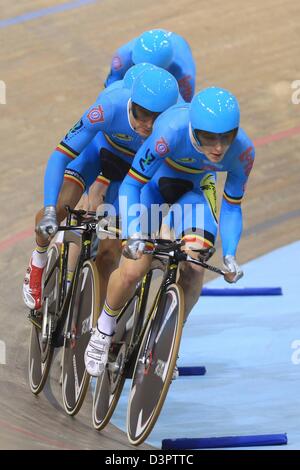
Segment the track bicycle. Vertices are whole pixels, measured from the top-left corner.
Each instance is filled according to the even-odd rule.
[[[67,206],[67,217],[65,226],[60,226],[58,230],[64,232],[63,243],[52,242],[48,250],[47,262],[43,276],[43,303],[40,311],[30,310],[29,319],[32,323],[31,330],[29,353],[29,382],[31,391],[37,395],[42,391],[47,380],[49,373],[55,348],[64,347],[62,366],[62,389],[64,406],[67,414],[74,414],[79,411],[89,384],[89,378],[85,370],[83,356],[84,349],[88,342],[91,325],[96,324],[99,307],[99,287],[98,272],[94,261],[90,259],[90,249],[92,237],[98,220],[95,216],[95,212],[89,212],[72,210]],[[81,248],[73,279],[68,289],[67,284],[67,276],[69,247],[72,242]]]
[[[127,419],[127,435],[131,444],[139,445],[147,438],[156,423],[167,394],[170,385],[178,354],[184,320],[184,295],[182,289],[176,282],[180,261],[186,261],[194,263],[224,276],[225,272],[200,260],[196,260],[182,251],[182,241],[155,240],[153,264],[150,270],[144,277],[132,299],[125,305],[118,318],[116,331],[110,350],[108,363],[102,375],[97,379],[93,401],[93,424],[96,429],[100,430],[104,428],[111,417],[119,398],[126,378],[132,378],[131,389],[128,402]],[[208,254],[208,250],[198,250],[204,259],[214,253],[214,248]],[[160,278],[159,284],[151,295],[152,286]]]

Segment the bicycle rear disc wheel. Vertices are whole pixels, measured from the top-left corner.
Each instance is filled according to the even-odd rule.
[[[180,286],[172,284],[163,292],[156,308],[154,319],[150,321],[144,334],[139,351],[134,371],[128,404],[127,419],[127,432],[128,438],[131,444],[138,445],[144,441],[150,433],[155,424],[166,397],[172,378],[173,371],[176,363],[181,338],[184,316],[184,303],[183,292]],[[154,339],[151,333],[157,318],[160,318],[158,328]],[[149,347],[149,342],[153,345]]]
[[[55,314],[59,311],[60,282],[60,265],[59,267],[60,250],[55,243],[48,249],[47,263],[43,280],[44,285],[43,292],[43,301],[42,312],[33,312],[29,349],[28,370],[29,383],[32,393],[39,394],[43,389],[47,379],[51,366],[54,348],[52,344],[53,322]],[[46,314],[47,322],[45,329],[47,336],[42,339],[42,319]],[[33,323],[36,318],[37,323]]]
[[[78,413],[83,403],[90,381],[90,377],[85,368],[84,357],[84,353],[89,341],[91,329],[95,326],[98,316],[100,302],[99,299],[99,280],[98,271],[96,265],[92,259],[84,262],[79,274],[78,282],[76,287],[72,294],[66,326],[63,355],[62,380],[62,390],[63,402],[66,413],[70,415],[74,415]]]

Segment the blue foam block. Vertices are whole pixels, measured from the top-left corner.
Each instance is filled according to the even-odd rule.
[[[261,446],[284,445],[288,442],[286,433],[282,434],[257,435],[245,436],[216,437],[210,438],[190,438],[168,439],[162,440],[162,449],[199,449],[218,448],[241,447]]]
[[[187,367],[178,367],[179,375],[180,376],[194,376],[205,375],[206,373],[206,368],[203,366],[189,366]]]
[[[208,288],[204,287],[202,291],[202,296],[253,296],[282,295],[282,287],[262,287],[240,288]]]

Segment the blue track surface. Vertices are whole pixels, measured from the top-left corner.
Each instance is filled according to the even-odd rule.
[[[160,448],[162,439],[169,438],[179,438],[288,433],[288,445],[267,449],[300,449],[300,352],[292,348],[292,344],[300,346],[300,306],[299,297],[300,275],[300,241],[277,250],[244,265],[245,276],[239,283],[239,287],[260,286],[283,286],[283,296],[249,297],[202,297],[193,310],[185,327],[178,366],[204,365],[207,370],[206,375],[197,377],[180,377],[171,385],[168,396],[158,421],[147,442]],[[127,399],[130,382],[128,380],[113,418],[112,423],[125,430]],[[217,279],[206,285],[214,288],[229,287],[222,279]]]

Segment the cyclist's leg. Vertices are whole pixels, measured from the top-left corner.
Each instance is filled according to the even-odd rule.
[[[109,185],[109,181],[104,178],[100,175],[99,175],[96,180],[90,187],[88,191],[88,210],[91,211],[96,211],[99,205],[103,203],[105,198],[105,195],[107,191]]]
[[[119,265],[121,254],[121,241],[117,239],[104,239],[99,243],[96,261],[97,268],[98,268],[100,284],[100,311],[102,310],[103,306],[106,296],[107,286],[109,278],[113,271],[117,269]]]
[[[119,267],[113,271],[109,278],[105,303],[97,323],[97,327],[93,332],[88,346],[85,352],[85,362],[88,373],[94,376],[98,376],[102,374],[106,364],[111,340],[115,330],[116,320],[125,303],[133,296],[136,289],[137,284],[150,269],[152,260],[152,256],[144,254],[140,260],[132,260],[122,257]],[[149,208],[151,203],[155,203],[153,198],[154,192],[149,188],[148,196],[149,202],[145,191],[143,198],[143,202]]]
[[[149,270],[152,262],[152,256],[145,255],[139,260],[132,260],[122,257],[119,267],[113,271],[109,278],[105,304],[100,316],[98,326],[100,330],[107,333],[113,331],[118,314],[127,301],[131,298],[135,291],[137,284]],[[141,198],[141,203],[148,207],[152,204],[160,204],[163,200],[154,183],[148,183],[143,190]],[[113,247],[112,243],[109,247]],[[102,241],[100,245],[101,248]]]
[[[101,163],[99,154],[102,139],[100,134],[96,136],[75,161],[69,164],[65,172],[65,181],[71,180],[77,183],[79,178],[82,178],[85,191],[78,202],[74,205],[77,197],[66,204],[72,208],[81,209],[86,211],[91,210],[97,210],[93,207],[90,207],[90,203],[95,204],[97,200],[102,199],[102,194],[96,199],[96,189],[100,189],[96,183],[99,174],[101,170]],[[71,244],[69,248],[68,271],[68,281],[70,281],[74,272],[80,251],[80,247],[75,244]],[[67,196],[62,195],[62,206],[65,202]],[[92,187],[92,193],[90,199],[90,191]],[[58,203],[58,205],[58,211],[60,208]]]
[[[122,157],[116,154],[114,149],[106,140],[102,145],[100,153],[102,173],[99,179],[102,183],[110,182],[105,197],[103,209],[103,215],[115,218],[115,222],[119,211],[118,204],[118,193],[120,185],[130,168],[130,164],[127,157]],[[100,311],[102,311],[103,305],[105,300],[108,281],[111,274],[119,265],[121,253],[121,242],[117,239],[103,239],[99,244],[96,260],[99,274],[100,288]]]
[[[200,187],[197,183],[195,190],[187,193],[177,201],[182,210],[182,214],[181,225],[179,220],[175,221],[176,239],[182,238],[185,242],[185,249],[192,257],[195,256],[194,250],[213,247],[215,242],[217,231],[216,204],[215,191],[215,179],[213,174],[209,173],[203,175],[200,182]],[[178,283],[183,288],[185,295],[185,319],[187,317],[200,296],[202,288],[204,275],[204,269],[200,266],[187,262],[180,263],[180,275]]]
[[[72,281],[76,266],[79,254],[80,254],[80,246],[72,242],[69,246],[68,257],[67,280],[67,290],[70,286]],[[88,194],[87,192],[84,192],[75,207],[76,210],[82,210],[87,211],[89,207],[89,203]],[[78,233],[79,238],[80,237],[80,233]]]
[[[119,312],[127,301],[131,298],[134,293],[137,284],[150,268],[152,256],[144,255],[141,260],[130,260],[124,257],[121,258],[121,262],[118,268],[119,260],[118,255],[121,256],[121,243],[117,240],[104,240],[107,244],[100,243],[99,256],[99,267],[101,272],[103,262],[106,266],[106,273],[101,275],[104,285],[108,285],[105,305],[102,311],[99,321],[99,329],[112,331],[114,328],[115,320]],[[152,204],[161,204],[162,198],[154,184],[148,183],[142,191],[141,199],[141,203],[148,207]],[[103,319],[110,316],[112,325],[108,327],[107,322],[103,325]],[[116,212],[118,211],[117,200],[115,200],[113,205]],[[114,314],[107,315],[109,309]],[[103,279],[107,272],[109,272],[109,276]],[[117,256],[115,251],[118,244]]]
[[[98,269],[100,286],[100,313],[102,310],[106,296],[108,280],[113,271],[118,268],[120,260],[122,248],[120,239],[115,238],[102,239],[98,246],[96,260],[96,264]],[[105,204],[103,207],[104,215],[108,217],[113,217],[114,222],[118,225],[118,220],[117,216],[118,212],[118,192],[121,182],[122,181],[111,181],[105,196]]]
[[[108,282],[107,295],[105,303],[97,323],[85,352],[85,363],[88,373],[93,376],[100,376],[104,369],[108,359],[108,354],[112,338],[114,334],[116,325],[116,320],[124,304],[133,296],[137,284],[149,270],[152,262],[152,256],[148,255],[143,255],[141,259],[137,260],[132,260],[122,257],[120,265],[111,275]]]

